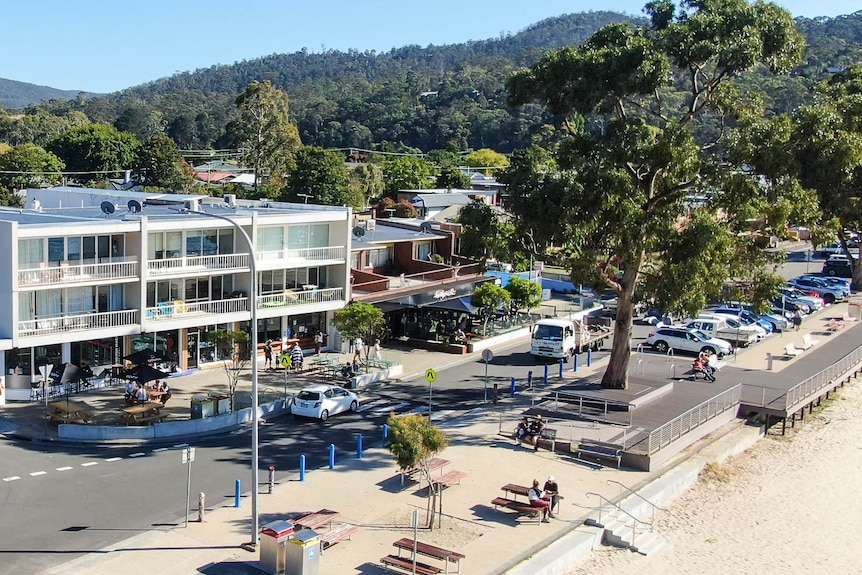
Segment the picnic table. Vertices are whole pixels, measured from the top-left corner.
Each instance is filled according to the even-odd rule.
[[[429,473],[433,473],[435,471],[440,470],[442,476],[442,469],[451,462],[450,461],[442,458],[435,457],[427,461],[427,466]],[[401,479],[401,483],[403,486],[405,476],[411,476],[411,477],[419,472],[421,468],[417,466],[409,469],[400,469]]]
[[[448,574],[448,569],[449,563],[456,563],[456,573],[460,572],[460,560],[466,558],[465,554],[416,540],[415,545],[416,553],[437,559],[445,561],[444,572]],[[414,546],[414,539],[406,537],[392,543],[398,550],[398,556],[401,557],[401,551],[406,550],[412,553]]]
[[[87,405],[81,402],[73,401],[63,401],[50,404],[46,414],[47,418],[51,421],[59,423],[88,423],[92,420],[92,416]]]
[[[311,529],[315,530],[324,525],[326,525],[331,529],[333,520],[341,516],[340,512],[326,509],[322,509],[316,512],[307,514],[292,520],[294,524],[298,525],[302,528]]]
[[[157,402],[147,402],[127,407],[123,409],[123,421],[128,425],[132,425],[146,423],[159,422],[163,421],[167,414],[161,414],[162,403]]]

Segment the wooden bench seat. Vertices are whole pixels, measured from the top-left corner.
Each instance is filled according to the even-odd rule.
[[[499,507],[503,507],[510,510],[517,512],[518,515],[527,515],[536,518],[538,523],[541,523],[542,508],[538,507],[532,507],[529,503],[519,502],[514,500],[501,497],[498,497],[491,500],[495,510]]]
[[[427,461],[427,467],[430,474],[438,470],[441,470],[441,475],[443,468],[451,462],[443,458],[434,457]],[[398,469],[401,477],[401,483],[403,486],[404,482],[405,476],[413,478],[412,477],[421,471],[421,467],[415,467],[408,469]]]
[[[555,442],[558,429],[546,427],[539,436],[537,443],[540,447],[545,447],[552,452],[555,452],[556,443]],[[527,440],[528,436],[518,439],[522,443],[530,444]]]
[[[323,550],[342,541],[351,539],[352,534],[358,532],[358,527],[347,523],[342,523],[326,531],[317,533]]]
[[[411,559],[391,554],[381,558],[381,562],[388,571],[391,566],[412,573],[413,571],[413,563]],[[441,568],[423,563],[417,561],[415,565],[417,573],[421,575],[436,575],[442,572]]]
[[[436,485],[448,487],[458,484],[460,484],[461,480],[467,476],[467,473],[459,470],[453,470],[448,472],[433,481]]]
[[[615,462],[617,468],[619,468],[623,451],[621,446],[615,444],[584,438],[582,438],[575,449],[578,459],[581,459],[583,455],[598,459],[610,460]]]

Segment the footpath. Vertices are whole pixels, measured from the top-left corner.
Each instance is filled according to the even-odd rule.
[[[439,473],[455,470],[465,473],[463,480],[443,490],[443,515],[433,529],[419,528],[418,540],[462,553],[461,573],[536,575],[559,573],[601,541],[601,531],[582,524],[600,502],[591,492],[615,501],[623,494],[615,480],[661,504],[691,484],[704,464],[743,450],[759,438],[761,430],[735,422],[679,456],[661,471],[645,472],[586,465],[572,455],[517,446],[500,431],[509,432],[532,398],[526,392],[492,405],[482,406],[454,419],[433,419],[449,436],[450,446],[438,456],[450,461]],[[359,528],[350,539],[331,546],[319,558],[319,575],[371,575],[386,573],[379,559],[398,552],[392,543],[404,537],[412,537],[411,517],[417,509],[423,526],[428,501],[424,484],[408,480],[403,483],[391,455],[382,444],[367,446],[361,459],[354,454],[342,454],[335,468],[308,469],[303,482],[296,474],[278,475],[272,495],[263,484],[259,498],[260,525],[325,509],[341,513],[335,523],[346,522]],[[96,575],[149,573],[226,575],[259,573],[260,545],[250,551],[251,501],[246,494],[240,508],[225,504],[206,510],[203,522],[197,522],[195,509],[187,529],[180,518],[173,526],[155,529],[143,525],[140,534],[108,548],[97,550],[45,572],[52,575],[69,574]],[[526,522],[507,510],[494,510],[490,500],[504,495],[500,487],[509,483],[528,485],[535,478],[542,484],[549,475],[555,476],[564,497],[559,514],[549,523]],[[820,332],[827,317],[840,316],[848,309],[844,303],[811,317],[803,325],[803,331],[775,335],[735,356],[728,365],[754,375],[767,369],[766,353],[778,356],[789,342],[800,340],[804,333]],[[432,367],[440,370],[454,363],[479,361],[479,354],[458,357],[420,351],[403,354],[404,382]],[[575,374],[568,369],[562,379],[554,378],[551,388],[604,368],[606,360],[599,360]],[[774,361],[775,372],[799,359]],[[423,562],[444,568],[443,563],[426,557]],[[662,357],[643,353],[651,361],[663,361]]]

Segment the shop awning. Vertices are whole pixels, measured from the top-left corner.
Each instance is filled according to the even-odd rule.
[[[426,308],[441,309],[467,313],[473,315],[478,314],[478,308],[471,303],[471,297],[460,297],[431,303],[421,307]]]

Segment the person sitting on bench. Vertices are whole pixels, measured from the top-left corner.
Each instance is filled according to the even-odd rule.
[[[533,507],[541,508],[542,512],[542,522],[548,522],[550,517],[555,517],[550,511],[550,501],[545,496],[544,492],[539,487],[539,483],[537,479],[533,479],[532,486],[528,491],[528,498],[530,506]]]
[[[135,403],[147,403],[149,399],[148,393],[145,385],[141,384],[136,387],[134,398]]]
[[[534,446],[534,450],[538,452],[538,441],[545,429],[546,425],[542,419],[542,415],[538,414],[535,418],[530,421],[527,433],[527,441]]]
[[[559,501],[559,488],[554,476],[550,475],[548,478],[543,488],[544,493],[546,498],[548,498],[550,502],[550,511],[553,512],[557,508]]]
[[[528,429],[528,417],[523,417],[516,427],[513,431],[513,437],[515,440],[516,446],[527,435]]]
[[[352,378],[355,374],[353,366],[350,362],[346,362],[341,369],[341,375],[346,378]]]
[[[127,381],[124,390],[125,396],[125,400],[127,404],[133,404],[135,401],[136,385],[131,381]]]

